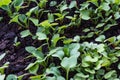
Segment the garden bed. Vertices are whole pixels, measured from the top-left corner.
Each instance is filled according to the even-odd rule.
[[[7,0],[9,2],[4,2],[5,0],[2,0],[3,2],[0,2],[0,78],[3,80],[61,80],[120,80],[120,65],[119,61],[120,53],[120,10],[120,4],[119,0],[110,0],[112,1],[106,0],[101,1],[95,0],[49,0]]]

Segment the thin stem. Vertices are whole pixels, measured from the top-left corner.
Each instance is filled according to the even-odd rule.
[[[69,71],[70,69],[68,67],[66,74],[66,80],[68,80],[69,76]]]

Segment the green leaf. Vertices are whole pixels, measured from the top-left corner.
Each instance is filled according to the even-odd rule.
[[[105,36],[103,35],[101,35],[95,39],[95,41],[102,42],[105,40]]]
[[[51,22],[49,23],[54,22],[54,15],[52,13],[48,13],[48,21]]]
[[[120,0],[115,0],[116,5],[117,4],[120,4]]]
[[[34,47],[33,46],[29,46],[25,48],[27,52],[31,53],[32,54],[38,59],[40,59],[40,60],[44,58],[44,56],[42,52],[38,50]]]
[[[77,63],[77,58],[79,57],[80,53],[77,54],[72,56],[68,58],[66,57],[64,57],[61,63],[61,66],[65,68],[67,70],[71,68],[72,68],[76,67]]]
[[[63,4],[60,8],[61,13],[62,12],[68,8],[66,3],[64,6]]]
[[[99,44],[97,47],[97,52],[101,53],[105,51],[105,47],[104,49],[105,45],[103,44]]]
[[[87,34],[88,39],[89,38],[93,37],[94,33],[95,32],[91,32]]]
[[[57,1],[50,1],[50,6],[54,6],[57,5]]]
[[[76,1],[71,1],[70,5],[69,6],[70,9],[77,6],[77,5]]]
[[[32,34],[31,33],[29,30],[25,30],[20,33],[20,34],[22,38],[26,37]]]
[[[33,74],[37,74],[37,72],[39,68],[39,64],[37,64],[33,65],[30,69],[29,67],[29,72]]]
[[[80,36],[76,35],[73,40],[73,41],[78,42],[80,41]]]
[[[10,23],[14,22],[19,23],[18,19],[19,17],[19,15],[15,15],[17,16],[13,16],[15,17],[11,19],[9,23]]]
[[[116,41],[116,37],[114,36],[112,37],[111,37],[105,40],[106,41],[110,41],[108,42],[112,43]]]
[[[85,61],[90,62],[97,62],[98,61],[98,57],[92,57],[89,55],[84,55],[86,56],[82,59]]]
[[[103,60],[100,60],[96,62],[96,67],[93,69],[98,70],[102,67],[101,65],[103,62]]]
[[[57,43],[60,39],[64,38],[65,37],[60,37],[60,35],[58,34],[54,34],[51,41],[53,46],[54,47],[55,47]]]
[[[51,56],[56,57],[58,57],[61,61],[64,56],[64,51],[62,50],[57,51],[55,54],[54,54]]]
[[[102,58],[103,62],[101,65],[103,67],[111,66],[109,65],[111,64],[110,60],[109,60],[106,58]]]
[[[104,26],[106,24],[104,23],[99,23],[96,27],[96,28],[100,28]]]
[[[51,25],[48,20],[46,20],[40,23],[43,27],[47,28],[51,27]]]
[[[120,13],[118,12],[117,11],[114,15],[115,19],[119,19],[120,17]]]
[[[0,0],[0,7],[2,7],[4,5],[8,5],[13,1],[9,0]]]
[[[27,52],[32,53],[34,53],[36,50],[36,48],[32,46],[27,47],[25,48]]]
[[[26,24],[27,20],[27,18],[24,14],[20,14],[22,15],[19,15],[19,20],[25,24]]]
[[[82,31],[85,32],[89,32],[91,30],[88,28],[86,28]]]
[[[120,70],[120,62],[118,65],[118,69]]]
[[[69,45],[70,52],[70,56],[76,55],[81,53],[78,52],[78,51],[80,47],[80,44],[78,43],[73,43]]]
[[[5,75],[1,75],[0,73],[0,78],[1,80],[5,80]]]
[[[74,41],[73,40],[73,39],[66,39],[62,42],[65,44],[69,44]]]
[[[5,57],[6,53],[4,53],[0,55],[0,61]]]
[[[103,2],[100,7],[104,10],[106,11],[110,10],[110,8],[109,3]]]
[[[81,15],[80,15],[83,20],[89,20],[90,18],[90,11],[88,10],[84,10],[80,11]]]
[[[23,0],[14,0],[14,6],[20,6],[25,2]]]
[[[47,39],[47,35],[45,33],[37,32],[36,35],[38,36],[38,40],[46,40]]]
[[[34,63],[30,63],[25,69],[26,70],[30,69],[32,67],[37,63],[35,61]]]
[[[43,75],[37,75],[36,76],[32,76],[31,75],[30,80],[41,80],[42,76]]]
[[[0,17],[0,21],[2,21],[3,17]]]
[[[112,70],[108,72],[104,75],[105,80],[106,79],[108,79],[112,77],[112,75],[113,75],[117,72],[114,70]]]
[[[29,18],[33,23],[35,26],[38,26],[39,20],[34,18]]]
[[[89,77],[89,75],[85,75],[85,74],[81,72],[79,73],[78,73],[75,75],[75,80],[76,80],[76,78],[81,79],[79,78],[84,78],[85,79]]]
[[[13,74],[11,74],[7,76],[6,80],[17,80],[17,76]]]
[[[95,70],[93,70],[89,68],[85,68],[85,71],[91,73],[91,74],[95,74]]]

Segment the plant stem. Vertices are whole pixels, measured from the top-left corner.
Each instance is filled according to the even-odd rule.
[[[69,71],[70,69],[68,67],[66,74],[66,80],[68,80],[69,76]]]

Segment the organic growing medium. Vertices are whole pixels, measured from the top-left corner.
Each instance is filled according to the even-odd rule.
[[[120,80],[120,0],[0,0],[0,80]]]

